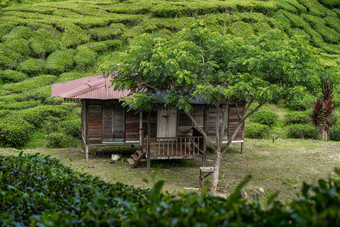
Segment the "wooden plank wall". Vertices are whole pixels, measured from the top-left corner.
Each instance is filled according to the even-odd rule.
[[[216,130],[216,115],[217,113],[216,108],[210,107],[209,106],[207,113],[207,131],[208,137],[213,138],[215,138]],[[226,133],[228,137],[232,135],[236,128],[238,123],[238,118],[237,107],[235,106],[230,106],[229,108],[229,112],[228,123]],[[243,140],[244,138],[244,123],[242,127],[239,131],[234,139],[235,140]],[[240,105],[239,108],[240,115],[242,115],[244,109],[244,105]],[[220,124],[222,124],[222,119],[223,117],[221,112],[220,117]]]
[[[140,120],[139,113],[135,113],[137,112],[130,110],[132,111],[126,111],[125,116],[125,141],[139,141],[139,126]]]
[[[94,104],[90,102],[88,103],[87,104],[87,144],[99,144],[103,142],[102,124],[103,120],[103,111],[101,103],[94,103]]]
[[[152,138],[157,137],[157,111],[152,111],[154,112],[151,112],[150,124],[151,132],[151,136]],[[145,137],[146,136],[148,131],[147,128],[147,117],[148,113],[147,112],[143,112],[142,116],[143,114],[142,128],[144,132]]]

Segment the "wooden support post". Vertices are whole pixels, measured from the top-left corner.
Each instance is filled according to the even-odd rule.
[[[88,161],[89,157],[89,147],[90,146],[86,145],[86,161]]]
[[[245,149],[245,145],[244,142],[241,142],[241,153],[243,153]]]
[[[203,153],[202,162],[202,166],[205,167],[206,165],[206,140],[207,139],[203,138]]]
[[[147,168],[150,169],[150,146],[151,130],[151,124],[150,122],[151,118],[151,114],[152,113],[148,112],[147,117]]]

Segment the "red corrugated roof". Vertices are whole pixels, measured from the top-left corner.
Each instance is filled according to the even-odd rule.
[[[79,99],[98,99],[103,100],[116,99],[120,99],[127,96],[131,94],[131,92],[127,90],[119,91],[114,91],[113,87],[108,87],[111,85],[110,78],[106,77],[102,74],[92,76],[78,79],[53,85],[52,86],[52,90],[51,97],[57,97]]]

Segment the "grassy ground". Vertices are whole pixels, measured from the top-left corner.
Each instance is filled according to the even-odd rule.
[[[327,178],[334,175],[333,170],[335,166],[340,166],[340,155],[339,142],[324,142],[312,140],[279,140],[274,143],[270,140],[246,140],[246,150],[242,155],[239,151],[239,144],[234,144],[232,148],[225,155],[222,164],[219,187],[218,191],[222,194],[229,194],[244,177],[249,174],[253,176],[251,182],[244,188],[250,197],[256,196],[256,192],[261,186],[265,191],[264,196],[275,192],[279,192],[279,198],[284,201],[294,196],[299,192],[303,182],[316,183],[319,178]],[[74,169],[96,176],[108,182],[121,182],[139,187],[149,187],[154,182],[158,180],[166,180],[165,189],[171,193],[187,191],[184,187],[198,188],[199,184],[198,178],[199,174],[199,166],[201,166],[201,160],[191,160],[151,161],[151,172],[147,169],[145,163],[140,164],[137,168],[130,170],[129,165],[125,162],[119,161],[115,164],[111,163],[109,150],[97,151],[96,155],[92,151],[89,162],[85,162],[85,154],[78,149],[35,149],[33,150],[23,150],[27,153],[39,153],[51,156],[61,160],[65,164],[69,165]],[[0,154],[9,155],[17,155],[20,150],[0,148]],[[208,166],[213,165],[214,156],[212,152],[208,156]],[[127,151],[120,150],[114,151],[117,153],[122,153],[124,158]]]

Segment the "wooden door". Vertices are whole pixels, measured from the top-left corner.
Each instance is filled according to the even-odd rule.
[[[177,113],[178,112],[174,109],[160,109],[158,110],[157,123],[157,137],[176,137]]]

